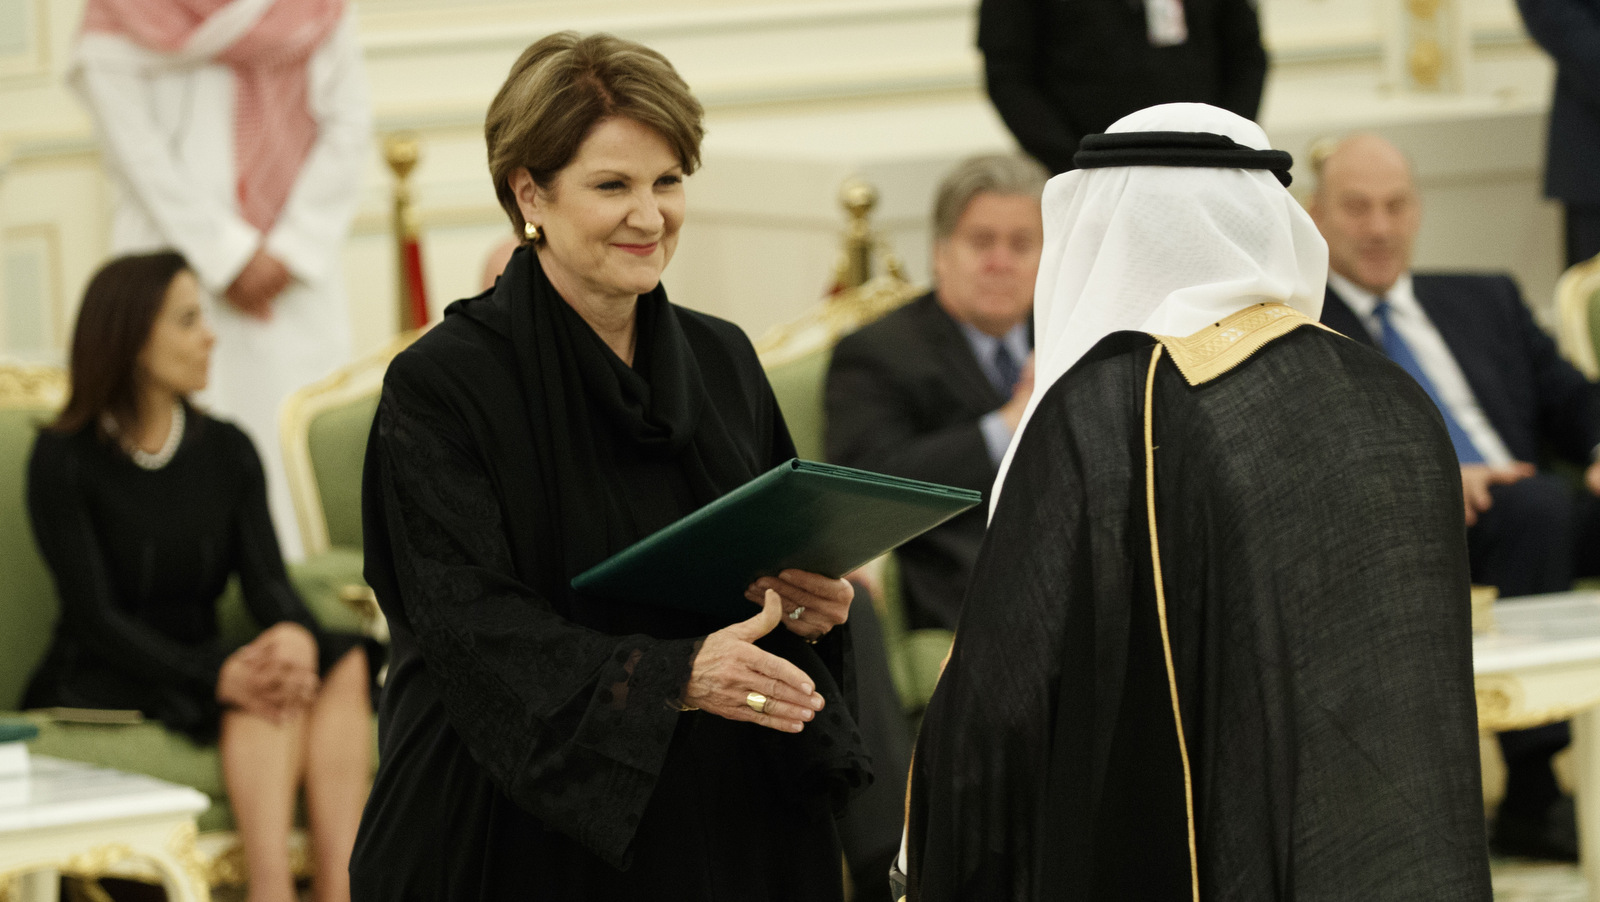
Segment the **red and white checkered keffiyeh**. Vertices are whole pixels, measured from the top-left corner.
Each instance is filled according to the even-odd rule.
[[[284,207],[298,175],[317,138],[318,126],[310,106],[308,64],[313,54],[328,39],[343,15],[345,0],[275,0],[246,31],[211,59],[232,69],[237,87],[234,132],[238,197],[242,218],[263,231],[269,231]],[[174,54],[183,51],[208,18],[239,0],[87,0],[83,32],[120,35],[155,53]]]

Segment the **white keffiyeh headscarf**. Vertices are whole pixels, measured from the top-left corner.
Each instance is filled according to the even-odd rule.
[[[1035,291],[1036,387],[1003,461],[991,497],[991,512],[998,499],[1013,455],[1041,398],[1082,356],[1107,335],[1123,330],[1184,337],[1252,304],[1282,302],[1314,320],[1320,317],[1327,273],[1328,248],[1309,216],[1270,171],[1251,169],[1137,165],[1075,170],[1051,178],[1043,194],[1044,244]],[[1252,149],[1271,149],[1265,133],[1254,122],[1206,104],[1178,103],[1151,107],[1121,118],[1107,132],[1196,132],[1220,134]]]

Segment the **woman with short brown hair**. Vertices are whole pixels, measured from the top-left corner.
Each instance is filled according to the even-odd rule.
[[[792,443],[749,340],[732,324],[669,303],[659,277],[675,250],[686,207],[682,180],[698,165],[701,108],[668,62],[650,49],[608,35],[546,37],[525,51],[488,112],[485,134],[496,191],[525,240],[490,291],[450,306],[444,319],[390,365],[369,444],[364,485],[367,573],[393,630],[392,661],[381,709],[382,761],[351,865],[357,899],[566,899],[823,900],[841,898],[842,880],[834,811],[868,777],[866,757],[846,699],[850,586],[843,581],[791,570],[748,587],[752,618],[731,625],[713,616],[589,596],[571,589],[572,576],[795,455]]]

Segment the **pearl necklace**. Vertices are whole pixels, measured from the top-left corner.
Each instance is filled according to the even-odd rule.
[[[181,442],[186,427],[186,415],[184,403],[175,400],[168,434],[162,447],[154,453],[146,452],[135,445],[122,439],[119,425],[109,413],[103,414],[101,422],[103,427],[108,434],[119,439],[120,444],[135,464],[145,470],[157,470],[166,466],[175,454]]]

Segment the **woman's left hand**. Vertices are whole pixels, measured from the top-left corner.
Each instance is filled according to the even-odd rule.
[[[814,642],[848,619],[849,608],[854,596],[854,587],[846,579],[832,579],[812,572],[790,569],[781,572],[777,577],[763,577],[747,588],[746,599],[761,605],[766,590],[773,590],[780,595],[784,613],[782,625],[809,642]]]

